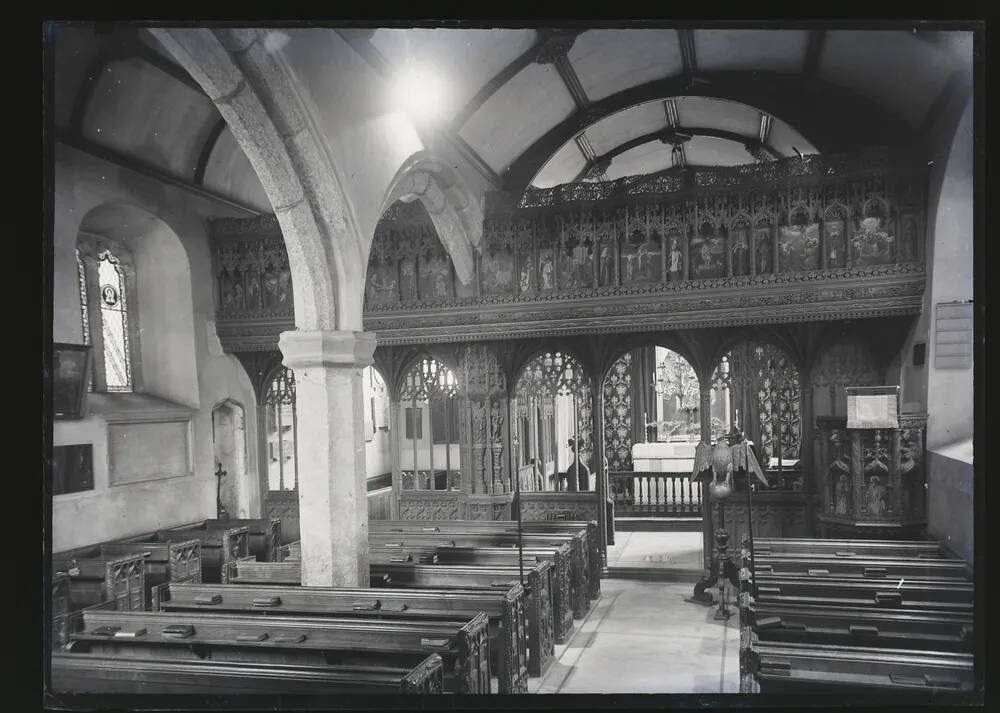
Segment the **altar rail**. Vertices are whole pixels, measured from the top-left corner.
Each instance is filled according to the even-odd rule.
[[[610,492],[613,499],[616,515],[626,517],[633,516],[674,517],[700,517],[702,513],[701,488],[688,475],[654,472],[615,472],[610,472]]]

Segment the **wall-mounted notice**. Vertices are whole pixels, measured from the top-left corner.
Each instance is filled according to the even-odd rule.
[[[872,386],[870,387],[846,387],[847,415],[847,428],[874,429],[899,427],[899,386]]]
[[[934,368],[939,369],[966,369],[972,367],[973,327],[973,302],[952,302],[936,304]]]

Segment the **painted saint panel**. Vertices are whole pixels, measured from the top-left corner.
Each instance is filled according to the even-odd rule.
[[[755,274],[768,274],[772,272],[773,250],[771,231],[770,227],[759,227],[754,230],[753,237],[753,257]]]
[[[899,256],[900,262],[908,262],[918,260],[919,251],[919,220],[917,214],[904,214],[901,219],[900,224]]]
[[[627,239],[621,242],[620,246],[619,259],[621,284],[626,285],[637,281],[640,270],[639,269],[638,249],[643,241],[643,237],[639,231],[634,231],[632,235]]]
[[[537,289],[537,277],[533,253],[530,247],[526,251],[520,252],[517,257],[518,271],[519,278],[518,289],[521,294],[527,294],[533,292]]]
[[[426,301],[445,299],[453,296],[451,282],[451,270],[449,261],[443,257],[433,256],[429,257],[421,257],[418,263],[418,279],[420,299]]]
[[[672,282],[683,280],[684,274],[684,261],[682,245],[683,236],[675,232],[668,236],[668,250],[666,264],[668,280]]]
[[[732,230],[730,236],[731,256],[733,272],[734,276],[748,275],[750,272],[750,258],[749,231],[745,229]]]
[[[566,242],[559,251],[560,260],[559,265],[559,289],[571,289],[593,287],[593,258],[591,245],[589,239],[585,241],[571,240]]]
[[[782,272],[792,272],[819,269],[819,223],[811,223],[806,225],[784,226],[780,227],[779,248],[779,262],[778,269]]]
[[[725,261],[725,242],[723,238],[715,236],[699,236],[692,239],[690,248],[691,262],[691,279],[699,279],[714,278],[724,276],[726,272]]]
[[[538,284],[540,290],[550,290],[555,289],[556,285],[555,280],[555,268],[554,251],[552,247],[539,247],[538,254]]]
[[[416,301],[418,297],[416,267],[416,257],[408,256],[402,258],[399,263],[399,273],[400,297],[403,302],[411,302]]]
[[[643,242],[639,245],[637,250],[638,274],[636,281],[649,282],[661,282],[662,266],[661,252],[662,248],[662,237],[655,231],[650,231]]]
[[[616,244],[609,241],[600,243],[598,251],[598,279],[600,287],[606,287],[615,285],[615,270]]]
[[[393,262],[389,264],[372,264],[369,268],[367,283],[367,298],[370,304],[385,304],[397,302],[398,297],[396,271],[396,266]]]
[[[851,257],[853,265],[874,265],[892,263],[895,258],[895,238],[892,233],[891,222],[879,217],[868,217],[861,219],[856,218],[851,243]]]
[[[503,248],[495,250],[488,250],[483,253],[480,275],[482,294],[506,294],[514,291],[514,256],[512,250]]]
[[[844,220],[830,220],[823,223],[823,240],[826,257],[826,264],[828,268],[841,268],[846,266],[846,226]]]

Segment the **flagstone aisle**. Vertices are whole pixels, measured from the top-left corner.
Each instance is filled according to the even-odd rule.
[[[576,630],[566,645],[556,645],[556,660],[543,678],[529,680],[529,692],[534,693],[737,693],[739,684],[738,648],[739,642],[738,614],[732,606],[733,616],[727,621],[713,620],[716,609],[683,601],[692,593],[692,584],[607,579],[602,581],[602,597],[584,619],[576,620]]]

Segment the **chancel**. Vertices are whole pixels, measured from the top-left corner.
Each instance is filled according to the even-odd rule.
[[[379,703],[381,696],[532,694],[886,694],[923,703],[979,695],[982,671],[974,581],[973,416],[973,68],[979,25],[846,27],[456,27],[253,27],[51,24],[45,33],[53,128],[52,201],[52,455],[47,465],[46,628],[50,700],[157,705],[165,694],[254,695],[272,707],[305,694],[324,704]]]

